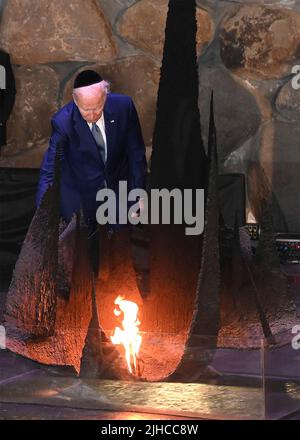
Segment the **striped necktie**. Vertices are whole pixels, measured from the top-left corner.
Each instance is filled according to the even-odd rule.
[[[92,133],[98,147],[99,152],[103,161],[104,164],[105,162],[105,158],[106,154],[105,143],[100,129],[96,123],[92,123]]]

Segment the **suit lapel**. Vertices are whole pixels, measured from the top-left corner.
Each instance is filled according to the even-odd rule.
[[[108,94],[108,96],[107,101],[106,101],[103,113],[104,113],[105,131],[106,135],[107,149],[107,160],[106,165],[111,160],[112,156],[113,149],[116,144],[115,142],[116,136],[116,123],[115,114],[113,110],[111,101]]]
[[[75,103],[74,104],[74,114],[73,118],[74,122],[74,126],[79,138],[78,150],[91,154],[99,163],[104,164],[99,153],[95,140],[87,123],[82,117]]]

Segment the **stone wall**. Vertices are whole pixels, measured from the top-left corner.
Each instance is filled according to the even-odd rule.
[[[47,147],[51,114],[70,99],[72,81],[77,72],[89,65],[110,81],[112,91],[129,94],[135,101],[141,120],[149,158],[151,151],[151,145],[168,0],[84,0],[70,0],[0,0],[1,19],[0,28],[0,46],[11,54],[17,85],[17,96],[14,111],[8,125],[8,145],[2,149],[0,166],[27,167],[39,167],[43,153]],[[292,88],[293,66],[300,64],[300,0],[246,0],[242,1],[198,0],[197,16],[198,24],[197,43],[200,87],[199,100],[203,137],[206,143],[210,90],[214,89],[220,165],[221,172],[243,172],[253,179],[252,164],[262,164],[281,210],[284,214],[290,231],[300,231],[300,91]],[[249,180],[248,193],[250,204],[257,191]]]

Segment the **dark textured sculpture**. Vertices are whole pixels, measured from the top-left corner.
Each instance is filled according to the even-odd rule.
[[[216,132],[214,120],[213,99],[213,93],[211,97],[208,155],[209,165],[209,171],[208,188],[206,200],[205,226],[202,250],[201,267],[196,291],[193,315],[183,356],[175,372],[170,376],[169,380],[192,381],[197,381],[205,377],[210,376],[210,372],[206,367],[212,360],[215,349],[217,345],[217,338],[220,325],[220,274],[219,229],[219,212],[217,188],[218,165]]]
[[[198,80],[195,41],[196,29],[194,0],[170,0],[153,143],[150,183],[150,188],[206,189],[205,226],[203,237],[185,235],[185,225],[150,225],[149,230],[150,245],[149,284],[148,294],[142,297],[138,289],[132,260],[129,230],[124,228],[111,236],[104,227],[95,236],[88,238],[88,232],[79,212],[59,235],[59,157],[56,161],[55,183],[47,192],[32,222],[17,263],[7,300],[6,319],[9,349],[44,364],[70,366],[82,377],[118,379],[201,381],[212,373],[209,367],[217,347],[259,347],[263,338],[270,344],[277,343],[277,335],[290,328],[297,318],[294,304],[289,293],[286,280],[281,272],[274,244],[271,205],[267,196],[263,205],[262,235],[257,255],[253,258],[242,231],[237,228],[230,240],[224,239],[224,227],[220,226],[217,183],[218,173],[217,142],[212,98],[210,112],[208,162],[203,148],[198,105]],[[115,299],[119,294],[139,305],[143,338],[136,375],[130,376],[125,365],[123,349],[111,343],[110,336],[116,324],[113,312]]]
[[[91,315],[91,303],[92,281],[90,265],[87,253],[84,232],[80,226],[80,214],[78,214],[76,220],[74,255],[74,262],[70,292],[66,295],[59,295],[56,289],[51,292],[55,298],[55,308],[53,312],[51,324],[51,334],[48,326],[45,331],[44,321],[39,322],[35,314],[29,314],[30,310],[35,310],[39,303],[39,284],[34,286],[36,290],[29,291],[31,300],[29,304],[26,294],[23,298],[23,303],[19,303],[17,310],[18,314],[15,318],[7,314],[7,332],[8,338],[7,345],[10,350],[44,364],[60,366],[72,366],[75,372],[79,372],[83,347]],[[12,310],[11,305],[15,305],[17,293],[21,291],[23,273],[28,273],[31,277],[35,277],[35,262],[30,260],[31,265],[24,265],[24,261],[27,261],[25,252],[28,248],[24,245],[22,251],[25,259],[19,259],[15,272],[16,282],[17,289],[10,289],[7,305],[7,312]],[[43,238],[48,236],[47,229],[40,224],[38,234]],[[56,280],[57,272],[52,266],[51,279],[54,287]],[[58,246],[58,237],[54,238],[49,236],[56,250]],[[36,330],[43,324],[42,331],[37,334]],[[23,329],[24,317],[27,319]],[[27,240],[32,237],[28,234]],[[17,326],[18,332],[14,331]]]
[[[72,274],[75,260],[76,230],[76,215],[74,215],[72,219],[68,225],[65,224],[65,222],[61,221],[60,226],[60,231],[58,245],[58,255],[57,280],[57,294],[65,298],[68,298],[70,294],[72,278]]]
[[[196,46],[196,6],[194,0],[177,1],[170,0],[165,33],[165,41],[158,94],[156,120],[153,137],[153,146],[151,162],[151,188],[204,188],[206,177],[206,157],[202,141],[199,110],[198,105],[198,89],[199,91]]]
[[[5,320],[8,326],[19,330],[24,337],[46,337],[52,335],[54,331],[56,312],[56,278],[58,254],[59,208],[59,155],[57,154],[55,166],[55,179],[53,185],[49,187],[40,206],[36,212],[30,226],[14,271],[6,302]]]
[[[198,79],[196,45],[196,10],[195,1],[174,1],[170,0],[165,35],[165,42],[158,95],[156,121],[153,138],[153,149],[151,161],[150,187],[157,189],[167,188],[171,190],[175,188],[182,190],[204,188],[206,180],[206,156],[203,146],[198,105]],[[184,335],[192,317],[194,298],[200,264],[201,236],[186,236],[185,231],[185,224],[179,225],[173,224],[173,211],[171,206],[171,225],[150,225],[150,292],[145,305],[145,315],[146,325],[149,331]]]

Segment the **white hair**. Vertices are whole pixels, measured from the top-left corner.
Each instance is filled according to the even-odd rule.
[[[72,91],[73,97],[75,97],[76,98],[79,91],[79,95],[83,90],[83,89],[88,92],[90,91],[92,92],[100,88],[107,94],[111,93],[110,92],[110,84],[108,81],[104,80],[101,81],[87,86],[80,87],[76,88],[73,88],[73,93]]]

